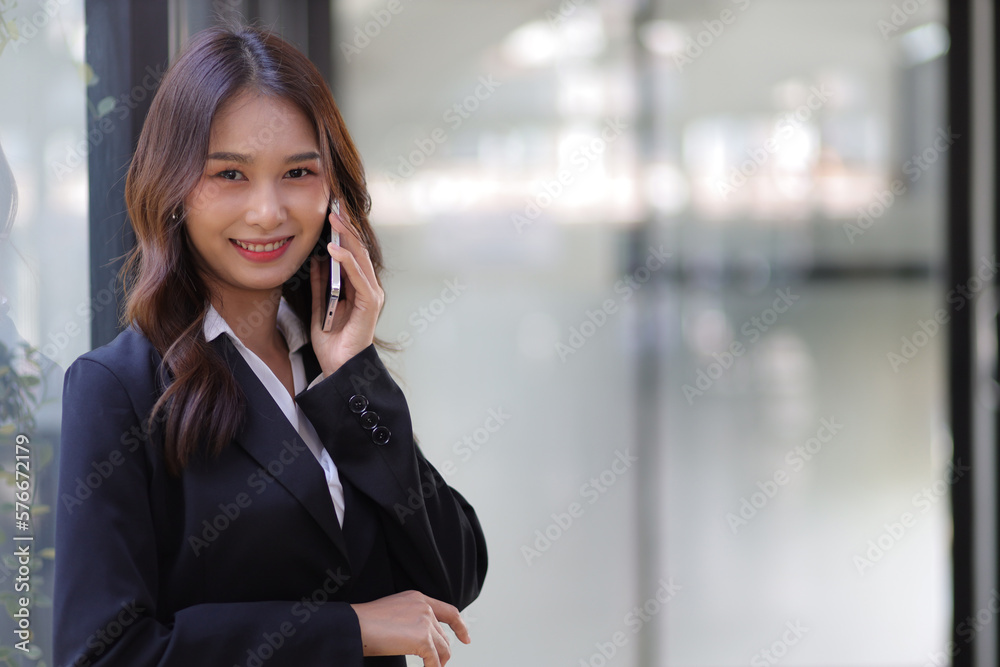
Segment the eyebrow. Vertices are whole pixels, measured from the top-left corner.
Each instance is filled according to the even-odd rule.
[[[252,163],[252,159],[249,155],[225,151],[210,153],[207,157],[208,160],[214,160],[234,162],[239,164],[248,165]],[[285,160],[286,164],[320,159],[320,154],[315,151],[309,151],[288,156]]]

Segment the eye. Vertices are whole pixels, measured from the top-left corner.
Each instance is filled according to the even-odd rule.
[[[288,171],[287,175],[294,179],[301,178],[313,172],[309,169],[304,167],[295,168]]]
[[[217,173],[216,176],[226,180],[238,180],[242,178],[242,174],[238,170],[232,169],[227,169]]]

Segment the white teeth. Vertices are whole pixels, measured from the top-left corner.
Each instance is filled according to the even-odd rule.
[[[259,244],[248,244],[234,239],[239,246],[247,250],[254,252],[267,252],[279,248],[285,244],[290,239],[286,238],[279,242],[275,243],[269,243],[265,245]]]

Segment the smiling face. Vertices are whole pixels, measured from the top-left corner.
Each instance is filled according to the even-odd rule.
[[[185,226],[201,272],[213,295],[224,299],[228,295],[251,296],[256,292],[272,293],[297,271],[314,247],[323,228],[330,192],[313,126],[300,109],[285,100],[245,90],[221,107],[212,122],[207,161],[200,182],[185,200]]]

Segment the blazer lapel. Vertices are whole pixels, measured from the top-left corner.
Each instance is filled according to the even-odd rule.
[[[362,494],[354,485],[355,478],[350,471],[338,463],[331,448],[323,443],[337,465],[345,496],[345,515],[343,531],[350,543],[350,549],[355,564],[360,565],[366,561],[373,545],[375,537],[375,528],[378,517],[368,505]],[[307,344],[300,348],[307,383],[322,373],[322,368],[311,345]]]
[[[350,566],[347,546],[331,500],[323,471],[317,460],[228,336],[224,333],[212,340],[212,344],[233,371],[234,376],[246,395],[248,406],[244,428],[236,436],[235,441],[256,460],[273,478],[299,501],[329,536]],[[279,457],[284,449],[290,449],[295,455],[293,461],[287,464]],[[271,472],[281,466],[278,475]]]

